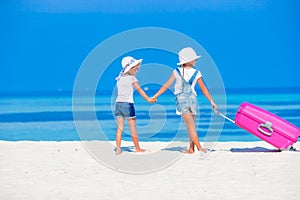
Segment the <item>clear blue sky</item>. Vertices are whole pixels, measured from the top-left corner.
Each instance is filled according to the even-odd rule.
[[[172,29],[183,33],[193,38],[203,46],[215,62],[222,76],[226,88],[239,88],[294,87],[300,87],[299,75],[300,71],[300,13],[300,3],[296,0],[265,0],[252,1],[248,0],[223,1],[219,0],[205,1],[180,0],[142,1],[138,0],[116,1],[93,1],[75,0],[71,1],[61,0],[50,0],[40,1],[28,0],[14,1],[1,1],[0,6],[0,42],[1,46],[0,73],[0,92],[72,90],[75,77],[78,69],[88,53],[102,41],[120,32],[130,29],[141,27],[162,27]],[[114,79],[119,69],[109,71],[107,77]],[[147,62],[153,62],[158,60],[150,60]],[[108,83],[107,90],[111,87]],[[166,80],[169,77],[161,77]]]

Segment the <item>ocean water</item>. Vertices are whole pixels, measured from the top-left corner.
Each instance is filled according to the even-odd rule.
[[[24,140],[35,141],[68,141],[91,140],[108,140],[112,141],[115,139],[116,123],[113,116],[114,104],[114,95],[108,93],[101,95],[97,95],[94,102],[87,98],[83,97],[76,106],[76,108],[72,107],[72,97],[70,94],[52,93],[46,93],[42,95],[37,94],[31,95],[2,95],[0,101],[0,140],[11,141],[20,141]],[[175,105],[174,96],[170,93],[166,93],[159,98],[157,104],[149,104],[138,95],[134,95],[137,120],[137,130],[140,141],[170,141],[175,140],[184,141],[188,141],[188,136],[184,124],[179,116],[175,114]],[[257,92],[246,90],[232,91],[226,93],[226,105],[217,105],[224,110],[229,118],[234,119],[237,109],[242,102],[248,102],[254,104],[279,116],[300,128],[300,94],[299,90],[293,91],[292,89],[287,91]],[[198,114],[195,120],[200,140],[205,141],[213,140],[222,141],[260,141],[260,139],[217,115],[212,112],[210,106],[203,95],[198,95],[199,107]],[[126,122],[122,139],[127,140],[131,140],[130,131]],[[219,96],[214,97],[217,104]],[[74,119],[74,112],[76,112],[76,116]]]

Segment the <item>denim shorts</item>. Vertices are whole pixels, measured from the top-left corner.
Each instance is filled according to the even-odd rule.
[[[192,115],[196,115],[197,113],[197,99],[195,95],[189,95],[181,94],[176,96],[176,114],[180,115],[182,114],[191,113]]]
[[[134,118],[136,117],[135,114],[135,110],[134,105],[133,103],[123,102],[116,102],[115,112],[115,116],[116,118],[120,118],[122,117],[126,119]]]

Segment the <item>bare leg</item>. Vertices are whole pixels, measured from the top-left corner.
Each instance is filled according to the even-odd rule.
[[[191,138],[189,136],[189,143],[190,141],[189,149],[183,151],[183,153],[189,154],[193,154],[194,152],[194,147],[195,145]]]
[[[136,129],[136,119],[134,118],[130,119],[128,119],[128,122],[132,137],[133,142],[135,147],[136,152],[144,152],[145,150],[140,148],[138,140],[138,137]]]
[[[194,152],[194,142],[190,139],[192,138],[189,138],[190,142],[190,144],[189,149],[183,151],[183,153],[189,154],[193,154]]]
[[[116,139],[116,155],[120,154],[121,152],[121,144],[122,134],[124,127],[124,119],[122,118],[117,118],[117,124]]]
[[[194,119],[194,116],[189,113],[185,113],[187,114],[182,114],[182,118],[183,118],[186,124],[186,127],[189,135],[190,141],[190,148],[184,153],[193,153],[194,151],[194,144],[197,147],[198,151],[207,151],[201,147],[196,130]]]
[[[190,143],[190,149],[194,151],[192,152],[194,152],[195,143],[193,142],[192,138],[189,137]],[[192,115],[194,121],[195,116],[196,115]],[[195,130],[196,130],[196,129],[195,128]]]

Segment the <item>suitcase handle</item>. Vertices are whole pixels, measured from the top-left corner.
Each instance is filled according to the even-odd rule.
[[[271,136],[273,132],[273,131],[272,127],[271,129],[272,123],[268,121],[267,120],[265,124],[260,124],[258,127],[258,131],[259,131],[264,134],[268,136]],[[265,131],[264,129],[267,129],[269,132]],[[263,129],[261,128],[265,128]]]
[[[235,124],[235,121],[234,121],[223,114],[216,110],[215,109],[215,113],[221,116],[234,124]]]

